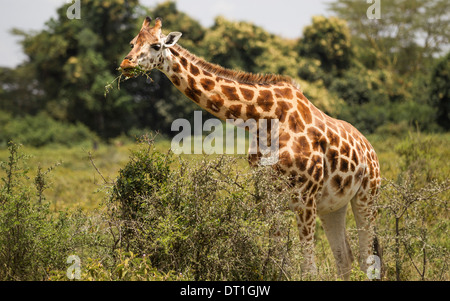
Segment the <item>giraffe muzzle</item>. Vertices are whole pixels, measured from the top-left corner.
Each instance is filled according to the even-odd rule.
[[[124,59],[121,64],[120,67],[120,69],[123,75],[128,77],[132,77],[132,72],[137,66],[137,65],[133,63],[128,59]]]

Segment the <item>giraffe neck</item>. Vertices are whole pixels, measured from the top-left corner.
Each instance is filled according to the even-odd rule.
[[[300,96],[304,98],[297,86],[291,78],[277,75],[255,75],[248,73],[232,71],[210,63],[198,58],[180,46],[176,45],[174,47],[166,50],[163,63],[160,69],[181,92],[201,107],[221,120],[232,119],[241,119],[245,121],[249,119],[279,119],[287,109],[293,108],[295,104],[284,101],[294,100]]]

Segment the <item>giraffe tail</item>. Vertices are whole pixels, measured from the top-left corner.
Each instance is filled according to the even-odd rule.
[[[382,279],[384,275],[384,270],[385,272],[382,256],[382,251],[383,251],[378,239],[378,238],[375,234],[373,241],[373,254],[377,256],[379,256],[378,257],[380,261],[380,278]]]

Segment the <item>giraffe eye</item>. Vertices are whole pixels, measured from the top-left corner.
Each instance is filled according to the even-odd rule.
[[[155,45],[151,45],[151,49],[152,48],[157,51],[159,51],[161,49],[161,45],[159,44],[153,44]]]
[[[135,48],[134,47],[134,44],[130,44],[131,49]]]

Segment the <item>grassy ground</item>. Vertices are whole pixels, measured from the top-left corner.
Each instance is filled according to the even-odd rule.
[[[117,141],[107,145],[101,144],[94,150],[93,145],[89,143],[73,147],[49,146],[42,148],[30,148],[25,146],[21,151],[31,156],[28,162],[31,180],[40,165],[44,170],[56,163],[60,163],[50,174],[51,188],[44,192],[54,211],[77,208],[82,208],[86,213],[101,207],[107,192],[103,189],[105,181],[111,183],[117,176],[120,169],[129,161],[130,151],[137,146],[131,141]],[[397,181],[408,172],[413,171],[418,179],[410,189],[417,189],[433,181],[446,181],[450,176],[450,166],[447,161],[450,157],[450,134],[427,135],[423,134],[413,134],[404,138],[373,136],[368,137],[376,150],[381,164],[382,176],[387,179]],[[417,245],[422,242],[408,241],[402,244],[404,251],[401,256],[395,253],[395,236],[390,236],[393,232],[392,215],[389,215],[390,209],[381,209],[381,232],[386,234],[382,241],[386,247],[388,262],[386,266],[388,280],[395,280],[397,268],[401,267],[403,278],[418,280],[426,278],[449,280],[448,271],[448,258],[442,258],[442,252],[448,255],[449,243],[447,234],[448,228],[448,207],[439,207],[441,203],[448,203],[449,194],[444,192],[436,201],[420,209],[428,216],[420,222],[427,227],[427,244],[432,245],[436,251],[435,255],[408,252],[408,246]],[[317,228],[317,242],[316,249],[320,275],[319,279],[334,280],[334,261],[319,220]],[[418,224],[416,209],[407,216],[415,222],[414,224],[399,220],[404,234],[414,238]],[[352,248],[357,250],[357,239],[353,217],[350,210],[347,221]],[[170,147],[170,140],[158,139],[155,145],[157,150],[166,154]],[[424,256],[428,256],[424,276],[420,275],[423,267],[419,265]],[[0,149],[0,161],[6,161],[9,153],[6,149]],[[202,155],[183,155],[188,160],[200,160]],[[355,272],[352,279],[363,279],[362,273]],[[390,202],[389,195],[383,196],[384,206]],[[242,169],[248,168],[244,160],[239,160]],[[438,262],[435,267],[431,261],[434,257]],[[96,168],[101,172],[102,176],[97,172]],[[90,159],[95,163],[95,168]]]

